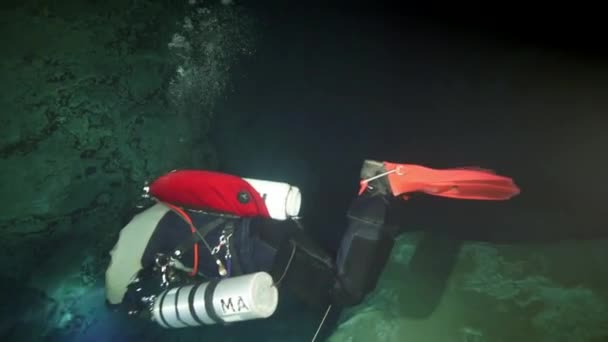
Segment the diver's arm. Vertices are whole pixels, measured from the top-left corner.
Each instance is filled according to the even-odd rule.
[[[108,304],[113,305],[117,305],[121,303],[129,285],[142,268],[142,257],[152,235],[157,227],[158,223],[167,212],[168,208],[160,204],[156,204],[135,216],[121,231],[117,242],[110,252],[111,257],[111,261],[105,273],[105,291]]]

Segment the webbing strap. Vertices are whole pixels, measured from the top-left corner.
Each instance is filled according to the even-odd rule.
[[[188,251],[192,248],[194,244],[199,242],[204,238],[212,231],[223,224],[227,220],[221,217],[216,219],[208,224],[204,225],[200,228],[196,228],[199,234],[192,234],[190,239],[180,244],[176,249],[180,251],[181,254]]]

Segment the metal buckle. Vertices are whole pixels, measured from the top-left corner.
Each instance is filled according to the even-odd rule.
[[[226,255],[228,256],[230,255],[229,248],[229,243],[232,236],[232,233],[226,234],[226,230],[222,230],[222,235],[220,235],[218,244],[212,249],[211,254],[213,255],[217,254],[221,251],[222,247],[226,246],[226,251],[227,249]]]

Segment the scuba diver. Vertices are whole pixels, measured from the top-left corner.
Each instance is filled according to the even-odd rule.
[[[161,176],[145,188],[147,198],[154,200],[153,204],[136,215],[121,231],[117,242],[110,252],[111,261],[106,271],[106,297],[108,305],[117,307],[132,316],[149,319],[166,328],[179,328],[213,324],[223,324],[272,316],[277,306],[280,288],[295,295],[306,303],[329,310],[332,306],[342,308],[358,304],[374,289],[389,257],[396,238],[402,230],[402,222],[391,222],[391,213],[400,207],[394,203],[406,201],[413,192],[454,199],[493,201],[507,200],[521,192],[512,180],[488,170],[463,168],[434,169],[419,165],[365,160],[360,173],[360,189],[347,211],[348,225],[336,255],[332,256],[310,237],[300,221],[301,193],[297,187],[285,183],[245,178],[218,172],[198,170],[176,170]]]

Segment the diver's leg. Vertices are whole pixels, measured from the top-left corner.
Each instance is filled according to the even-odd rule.
[[[336,277],[334,258],[328,253],[315,241],[303,231],[299,230],[292,235],[279,249],[272,272],[273,278],[278,285],[293,294],[309,306],[320,309],[325,309],[331,302],[331,291],[334,286]]]
[[[390,203],[393,199],[388,192],[388,184],[383,176],[371,183],[365,192],[352,201],[347,216],[349,225],[339,248],[336,262],[338,280],[334,291],[334,303],[347,306],[359,304],[368,293],[374,289],[388,259],[394,244],[394,230],[387,226],[385,221]],[[361,172],[361,178],[366,179],[385,172],[382,164],[366,160]]]
[[[351,205],[348,215],[349,225],[341,243],[336,260],[338,281],[335,288],[334,301],[338,304],[349,306],[359,304],[368,293],[374,289],[388,259],[394,244],[394,238],[384,226],[384,219],[386,214],[388,203],[384,197],[363,194],[355,199]]]
[[[383,196],[364,194],[354,200],[348,214],[350,224],[341,244],[337,261],[301,229],[289,229],[289,223],[270,221],[258,227],[254,254],[265,254],[264,260],[272,260],[272,264],[256,262],[257,267],[265,264],[265,266],[251,271],[268,271],[279,287],[293,294],[310,306],[322,309],[333,303],[343,307],[357,304],[374,288],[393,247],[393,238],[384,225],[384,218],[388,204]],[[260,256],[251,258],[251,260],[261,260]],[[284,235],[288,229],[290,234]],[[282,235],[279,239],[277,234]]]
[[[328,253],[324,250],[301,229],[289,229],[289,223],[272,221],[262,222],[256,230],[265,242],[274,252],[272,257],[273,261],[271,272],[275,281],[312,305],[324,308],[331,303],[346,306],[357,304],[370,292],[374,289],[394,244],[394,230],[387,225],[385,220],[388,208],[393,198],[388,192],[388,185],[384,177],[371,182],[369,188],[352,202],[348,212],[349,226],[342,240],[335,263]],[[381,163],[366,161],[361,172],[361,177],[367,179],[385,171]],[[283,232],[283,238],[272,239],[279,231]],[[288,237],[284,235],[289,230]]]
[[[247,253],[242,253],[242,264],[246,273],[264,271],[271,274],[277,286],[291,293],[310,306],[325,309],[330,302],[330,294],[335,282],[335,269],[334,258],[328,253],[315,241],[294,221],[282,221],[260,218],[253,218],[249,227],[248,247],[243,243],[239,244],[242,252],[245,248]]]

